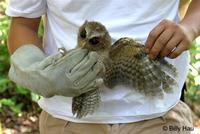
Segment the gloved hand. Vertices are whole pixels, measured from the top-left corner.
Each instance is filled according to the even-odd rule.
[[[91,90],[95,89],[104,82],[101,78],[98,78],[98,74],[102,71],[104,67],[103,63],[99,59],[99,55],[94,52],[88,52],[88,50],[82,49],[77,49],[69,51],[66,55],[59,53],[55,55],[46,57],[44,53],[40,49],[34,45],[24,45],[16,50],[11,57],[11,66],[9,72],[9,76],[11,80],[27,88],[36,93],[45,97],[50,97],[54,95],[61,95],[70,97],[74,97]]]

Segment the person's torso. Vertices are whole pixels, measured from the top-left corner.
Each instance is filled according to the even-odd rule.
[[[65,47],[67,50],[75,48],[77,41],[77,34],[79,26],[83,24],[85,20],[91,21],[98,21],[105,25],[111,35],[113,42],[122,37],[131,37],[144,43],[149,33],[161,20],[166,19],[174,21],[178,21],[178,0],[153,0],[149,1],[143,0],[73,0],[57,0],[56,2],[53,0],[47,0],[47,11],[46,26],[44,44],[44,48],[47,55],[49,55],[57,52],[57,48],[61,47]],[[101,89],[101,103],[99,109],[94,114],[82,119],[75,119],[72,114],[71,109],[71,98],[67,97],[55,96],[48,99],[42,98],[39,102],[40,106],[46,111],[56,117],[76,122],[105,123],[119,123],[132,122],[157,117],[164,113],[174,106],[179,100],[182,86],[185,80],[187,71],[187,53],[185,52],[180,56],[174,60],[166,59],[178,69],[178,75],[176,79],[177,83],[172,93],[164,93],[164,97],[162,99],[158,98],[149,98],[144,95],[137,92],[134,89],[126,88],[122,86],[118,86],[113,89],[109,89],[105,87]]]

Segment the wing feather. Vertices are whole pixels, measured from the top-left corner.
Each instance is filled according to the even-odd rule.
[[[134,87],[136,90],[148,96],[162,96],[164,91],[167,92],[171,90],[172,90],[172,86],[175,82],[175,81],[172,77],[173,75],[173,77],[177,75],[176,68],[165,60],[160,58],[153,60],[149,59],[147,54],[145,54],[143,45],[137,42],[130,38],[125,38],[120,39],[114,43],[110,50],[110,55],[109,55],[112,61],[112,66],[109,70],[107,76],[106,74],[105,82],[107,86],[112,88],[113,87],[117,85],[121,84]]]

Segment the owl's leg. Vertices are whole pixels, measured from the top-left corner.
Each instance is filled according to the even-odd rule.
[[[77,118],[81,118],[87,116],[89,114],[93,114],[98,107],[99,107],[100,101],[100,90],[98,89],[94,90],[93,90],[85,93],[77,97],[74,97],[72,101],[72,111],[73,115],[77,116],[75,117]]]

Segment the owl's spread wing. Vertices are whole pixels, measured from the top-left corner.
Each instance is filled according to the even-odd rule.
[[[175,80],[172,77],[176,76],[176,68],[172,66],[174,65],[169,64],[166,60],[162,59],[151,60],[148,57],[144,52],[144,46],[134,41],[133,39],[129,38],[121,38],[113,44],[112,48],[110,50],[110,57],[112,61],[112,66],[108,67],[107,68],[104,83],[105,81],[105,85],[111,88],[117,85],[125,85],[134,87],[137,90],[142,93],[149,96],[162,95],[164,90],[166,92],[171,91],[172,85],[175,84]]]

